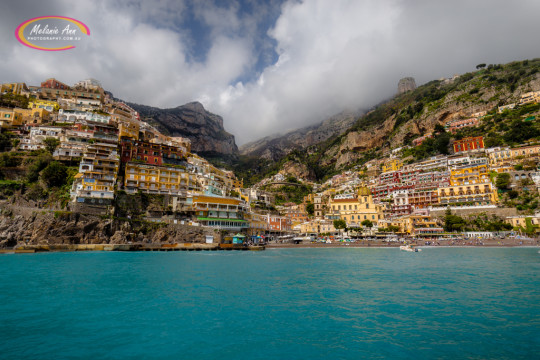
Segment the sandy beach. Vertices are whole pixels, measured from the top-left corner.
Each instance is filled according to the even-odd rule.
[[[426,245],[426,241],[414,241],[410,243],[416,246],[427,247],[501,247],[540,246],[540,239],[524,239],[507,238],[503,239],[486,239],[478,240],[474,239],[458,240],[452,240],[432,241],[430,245]],[[394,247],[398,247],[404,244],[399,242],[389,242],[378,240],[360,240],[356,242],[343,242],[321,243],[303,243],[299,244],[283,243],[278,243],[272,242],[267,244],[265,248],[325,248],[356,247],[375,247],[379,248]]]

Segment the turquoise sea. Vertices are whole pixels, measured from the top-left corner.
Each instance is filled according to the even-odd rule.
[[[0,255],[0,359],[369,359],[538,359],[540,352],[540,255],[538,248],[426,248],[420,253],[401,252],[397,249],[338,249],[270,249],[263,252],[155,252],[133,253],[111,252],[79,252]]]

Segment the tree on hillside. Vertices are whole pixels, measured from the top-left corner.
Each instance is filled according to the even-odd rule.
[[[47,137],[42,141],[45,146],[46,150],[52,155],[60,143],[59,139],[51,137]]]
[[[59,187],[65,184],[67,179],[67,175],[68,175],[66,166],[56,161],[52,161],[41,173],[41,178],[43,181],[49,188],[54,187]]]
[[[476,67],[476,69],[478,69],[485,68],[486,66],[486,64],[484,63],[480,63],[482,64],[478,64]]]
[[[12,143],[11,143],[9,134],[5,133],[0,133],[0,152],[8,151],[11,147]]]
[[[509,173],[501,173],[497,175],[495,186],[496,184],[497,188],[504,190],[508,189],[511,181],[511,177]]]
[[[314,204],[312,203],[308,203],[306,206],[306,212],[307,212],[309,216],[313,216],[314,214]]]
[[[445,214],[444,223],[444,230],[448,232],[459,231],[460,231],[464,230],[466,223],[466,222],[462,217],[455,215],[451,214],[451,212],[449,208],[448,208]]]
[[[436,124],[434,128],[434,133],[441,134],[446,133],[446,130],[444,126],[440,124]]]

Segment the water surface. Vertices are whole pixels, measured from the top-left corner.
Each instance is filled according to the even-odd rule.
[[[363,358],[420,359],[533,359],[540,353],[540,255],[537,248],[428,248],[419,253],[408,253],[393,249],[272,249],[261,252],[160,252],[126,253],[119,252],[18,254],[0,256],[0,358],[11,359],[357,359]]]

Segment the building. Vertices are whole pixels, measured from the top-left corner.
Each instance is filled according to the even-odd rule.
[[[67,123],[74,123],[83,120],[97,122],[107,124],[109,124],[111,120],[111,115],[100,114],[95,112],[84,111],[72,110],[59,109],[58,114],[58,122]]]
[[[102,89],[102,85],[99,81],[95,79],[90,78],[88,79],[82,80],[74,84],[74,88],[79,89],[83,89],[89,91],[94,90],[98,90]]]
[[[397,171],[402,169],[403,165],[403,163],[401,159],[396,158],[392,158],[382,164],[382,169],[383,173]]]
[[[490,166],[494,167],[498,166],[507,165],[512,165],[517,164],[518,160],[525,159],[536,159],[540,154],[540,145],[526,145],[524,146],[520,146],[513,148],[500,148],[500,147],[488,149],[487,151],[489,159]]]
[[[255,213],[256,212],[249,212],[245,214],[245,219],[249,222],[248,235],[254,236],[264,234],[267,232],[269,225],[267,221],[267,215]]]
[[[373,223],[377,223],[380,219],[384,218],[383,211],[383,207],[379,204],[374,203],[369,189],[365,187],[360,187],[358,192],[354,197],[342,199],[331,199],[329,206],[330,210],[326,214],[328,219],[341,219],[345,220],[348,226],[361,226],[362,221],[367,220],[371,221]]]
[[[540,226],[540,214],[536,214],[531,216],[532,215],[526,216],[527,215],[512,216],[506,217],[505,222],[509,223],[510,224],[515,228],[519,228],[520,227],[524,229],[528,228],[527,227],[527,223],[529,223],[531,227],[532,226]]]
[[[48,88],[37,88],[34,92],[37,97],[42,100],[59,101],[68,99],[72,99],[70,102],[66,102],[66,106],[74,110],[82,110],[78,109],[79,105],[83,105],[83,100],[93,100],[92,104],[103,104],[104,95],[102,91],[93,91],[71,90],[52,89]]]
[[[312,219],[301,224],[300,228],[300,232],[304,234],[311,235],[332,234],[338,232],[333,225],[333,221],[329,220],[321,219]]]
[[[120,161],[117,151],[117,147],[115,144],[99,143],[94,144],[88,144],[81,160],[78,173],[73,184],[71,192],[72,200],[76,202],[103,205],[111,205],[114,198],[114,188],[117,178],[119,169]]]
[[[64,90],[68,90],[72,89],[68,85],[61,82],[53,78],[50,78],[41,83],[41,88],[58,89]]]
[[[292,225],[291,221],[287,217],[276,215],[267,214],[268,231],[271,233],[282,233],[291,232],[292,230]]]
[[[45,122],[49,122],[50,118],[50,112],[43,108],[23,109],[19,108],[15,108],[14,111],[22,116],[22,124],[33,125],[39,125]]]
[[[419,146],[426,140],[430,138],[433,138],[433,135],[431,134],[426,134],[426,135],[413,139],[412,142],[414,146]]]
[[[129,138],[122,138],[120,143],[121,153],[121,159],[123,163],[134,161],[142,162],[147,164],[156,165],[178,165],[187,166],[185,148],[141,141]]]
[[[5,83],[0,85],[0,94],[11,93],[17,95],[21,95],[29,92],[29,90],[26,84],[24,83]]]
[[[522,94],[520,98],[519,105],[523,105],[531,103],[538,103],[540,100],[540,91],[535,91],[537,92],[528,92],[524,94]]]
[[[498,200],[497,192],[495,187],[491,182],[487,181],[487,182],[465,185],[450,185],[437,189],[439,202],[442,206],[449,205],[467,204],[470,205],[487,205],[496,204]]]
[[[473,118],[464,119],[452,120],[445,124],[445,127],[447,131],[454,133],[463,128],[477,126],[479,122],[478,118],[473,117]]]
[[[477,137],[469,137],[454,141],[453,146],[455,154],[456,153],[468,151],[479,151],[484,150],[484,143],[483,138],[484,137],[481,136]]]
[[[58,111],[59,109],[59,105],[56,101],[36,99],[32,101],[29,101],[28,105],[28,109],[34,109],[41,108],[46,110],[49,112]]]
[[[249,222],[245,219],[245,215],[248,211],[247,203],[240,199],[236,198],[223,197],[204,195],[192,195],[187,198],[186,206],[191,206],[191,210],[195,215],[200,223],[204,226],[212,227],[225,230],[238,231],[249,228]]]
[[[15,110],[16,109],[6,108],[0,108],[0,128],[5,129],[7,129],[15,127],[20,126],[23,124],[23,120],[22,115]]]
[[[322,199],[322,195],[316,194],[313,199],[314,201],[314,216],[317,218],[322,218],[323,214],[323,208]]]
[[[501,106],[498,107],[498,113],[501,113],[505,111],[506,110],[510,110],[514,109],[516,105],[515,103],[510,103],[512,104],[509,104]]]
[[[190,183],[194,182],[194,176],[188,173],[186,169],[178,167],[152,165],[135,162],[127,162],[125,165],[124,182],[124,188],[127,193],[133,194],[139,191],[152,194],[171,195],[178,197],[171,206],[176,210],[183,210],[179,208],[186,203],[187,196],[187,192],[190,188]]]

